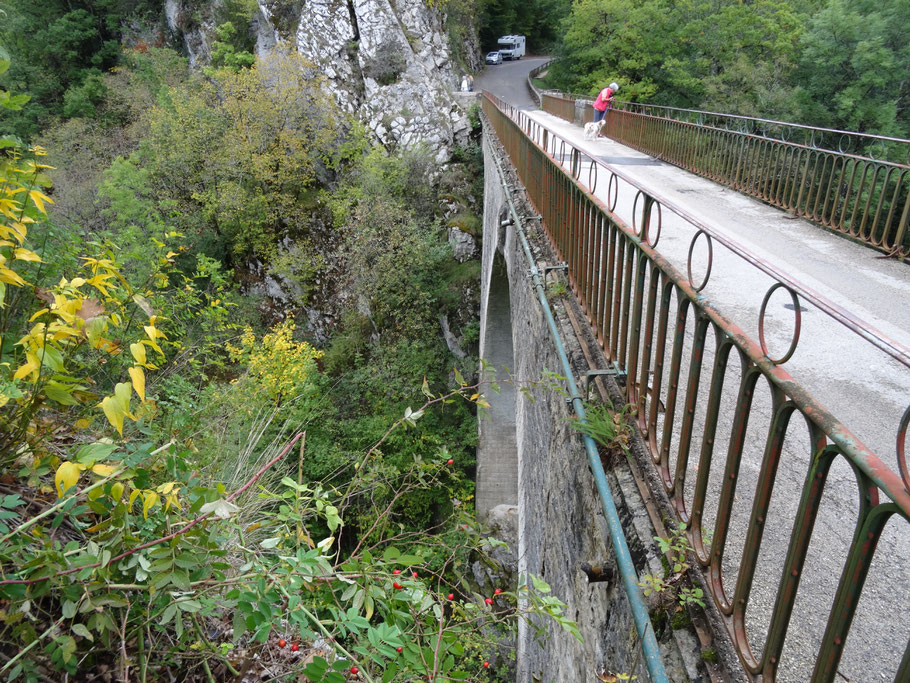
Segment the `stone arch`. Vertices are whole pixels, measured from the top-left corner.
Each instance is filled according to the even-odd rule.
[[[508,380],[506,368],[510,371],[514,368],[512,317],[508,267],[499,247],[494,253],[488,288],[484,319],[481,324],[482,336],[480,343],[481,356],[493,369],[485,372],[483,379],[489,381],[495,376],[500,389],[499,393],[489,390],[483,391],[490,405],[489,415],[480,420],[477,456],[477,474],[475,503],[478,519],[484,519],[492,508],[500,504],[516,505],[518,501],[518,455],[516,437],[516,386]]]

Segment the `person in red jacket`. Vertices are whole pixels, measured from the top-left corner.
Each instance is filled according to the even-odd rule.
[[[603,119],[608,108],[612,108],[612,102],[615,95],[619,88],[618,84],[612,82],[609,86],[603,89],[598,95],[593,105],[594,110],[594,123],[598,122]]]

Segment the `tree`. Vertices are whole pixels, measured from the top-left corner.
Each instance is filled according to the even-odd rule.
[[[188,85],[170,91],[166,100],[149,115],[149,132],[138,151],[112,165],[99,192],[109,203],[109,213],[114,229],[153,233],[160,225],[171,225],[186,233],[194,249],[233,264],[252,255],[269,262],[276,253],[279,240],[289,236],[305,245],[318,174],[325,174],[333,149],[341,139],[343,119],[315,68],[296,54],[276,54],[250,69],[214,71],[211,78],[194,77]]]
[[[801,101],[804,120],[823,126],[892,135],[906,135],[910,129],[910,81],[906,78],[910,68],[910,45],[906,39],[906,27],[910,21],[910,4],[897,0],[847,2],[840,0],[831,1],[812,18],[800,44],[798,80],[803,89]]]

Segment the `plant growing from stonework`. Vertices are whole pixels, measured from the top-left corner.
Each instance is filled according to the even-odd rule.
[[[677,603],[681,609],[692,606],[704,607],[704,594],[702,588],[689,586],[683,583],[690,569],[689,556],[693,550],[686,533],[687,525],[679,521],[668,537],[654,536],[666,563],[664,576],[645,574],[639,584],[646,596],[655,593]]]

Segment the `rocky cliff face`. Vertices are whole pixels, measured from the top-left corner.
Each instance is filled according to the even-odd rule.
[[[425,144],[434,150],[438,163],[447,162],[452,145],[465,141],[470,123],[454,95],[461,77],[453,60],[444,26],[445,17],[440,11],[429,8],[424,0],[257,0],[258,11],[250,26],[257,34],[257,50],[261,55],[276,49],[294,49],[324,70],[342,107],[357,114],[379,141],[389,147]],[[166,16],[169,28],[186,49],[192,65],[208,62],[214,31],[217,0],[200,5],[199,0],[166,0]]]

